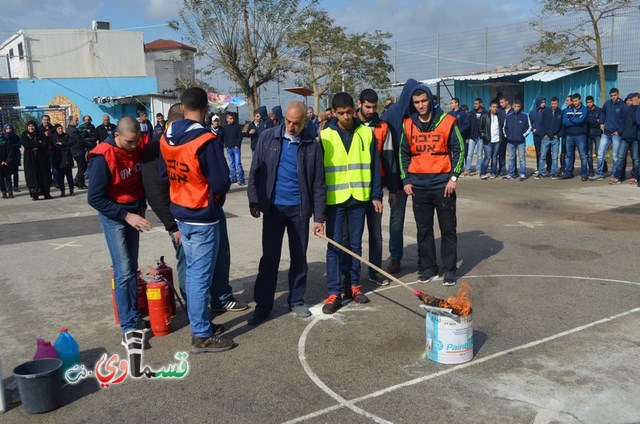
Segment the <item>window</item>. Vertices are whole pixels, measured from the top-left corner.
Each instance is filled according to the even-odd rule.
[[[18,52],[19,58],[20,60],[24,60],[24,51],[23,44],[24,43],[20,42],[17,47],[18,47]]]
[[[11,59],[15,56],[14,51],[15,50],[11,49],[9,51],[9,58]]]

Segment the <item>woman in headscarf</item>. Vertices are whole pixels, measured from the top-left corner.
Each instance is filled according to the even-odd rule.
[[[70,149],[71,145],[72,144],[68,135],[64,132],[64,128],[59,124],[54,125],[54,133],[52,137],[54,147],[52,160],[54,165],[57,169],[57,183],[61,193],[60,197],[65,197],[65,192],[64,179],[66,175],[70,195],[74,197],[73,166],[73,156]]]
[[[44,199],[51,199],[50,191],[51,179],[51,172],[47,152],[48,147],[46,142],[37,129],[36,121],[28,121],[26,130],[22,135],[22,145],[24,149],[24,169],[26,182],[32,200],[38,200],[40,195],[44,195]]]

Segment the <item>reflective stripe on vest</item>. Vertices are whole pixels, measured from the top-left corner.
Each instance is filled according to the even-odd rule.
[[[349,152],[345,148],[341,138],[337,131],[327,127],[321,131],[321,139],[324,151],[324,164],[327,189],[327,205],[333,205],[346,202],[351,197],[360,201],[370,201],[372,176],[371,161],[371,145],[373,138],[371,129],[363,125],[359,125],[354,132]]]
[[[165,162],[170,183],[170,198],[172,203],[184,207],[196,209],[208,207],[209,205],[210,192],[207,180],[201,169],[197,154],[198,150],[207,143],[216,137],[213,133],[208,132],[182,145],[169,145],[163,133],[160,142],[160,148]]]
[[[383,147],[387,137],[388,131],[388,126],[387,122],[381,120],[378,126],[374,127],[370,127],[373,131],[376,138],[379,158],[382,158]],[[384,167],[382,165],[382,160],[380,160],[380,167],[381,177],[386,176]]]
[[[451,170],[451,157],[448,148],[448,139],[456,121],[453,116],[446,114],[442,114],[439,119],[433,126],[432,131],[423,131],[408,117],[403,120],[403,136],[407,137],[412,157],[408,169],[408,173],[423,174],[436,174],[449,173]]]

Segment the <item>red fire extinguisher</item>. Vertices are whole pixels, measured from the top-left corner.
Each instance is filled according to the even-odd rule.
[[[147,282],[144,278],[142,272],[138,269],[137,278],[137,298],[136,307],[142,316],[145,316],[149,314],[148,309],[146,293],[146,288]],[[116,324],[120,326],[120,323],[118,315],[118,311],[115,293],[115,281],[113,275],[111,278],[112,300],[113,310]]]
[[[170,291],[168,283],[159,277],[147,283],[146,288],[146,295],[148,304],[151,327],[154,336],[163,336],[171,333],[171,315],[169,303]]]
[[[173,277],[173,271],[171,267],[164,261],[164,256],[161,256],[157,263],[155,270],[170,284],[175,288]],[[175,290],[169,290],[169,304],[170,308],[171,316],[176,316],[176,300],[174,294]]]

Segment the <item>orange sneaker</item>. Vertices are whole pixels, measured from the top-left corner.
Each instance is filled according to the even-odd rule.
[[[351,291],[352,289],[352,297],[355,302],[360,303],[368,303],[370,300],[361,290],[360,286],[352,286]]]
[[[342,305],[341,299],[339,295],[331,294],[325,299],[322,311],[325,314],[332,314],[336,312]]]

